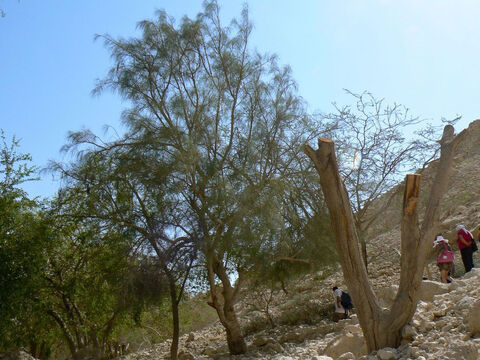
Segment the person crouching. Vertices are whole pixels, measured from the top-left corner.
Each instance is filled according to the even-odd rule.
[[[335,307],[335,311],[333,315],[333,320],[334,322],[338,322],[339,320],[346,319],[347,317],[347,313],[341,303],[342,290],[335,286],[333,289],[335,301],[334,300]]]

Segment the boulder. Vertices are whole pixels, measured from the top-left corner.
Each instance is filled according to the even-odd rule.
[[[452,348],[447,351],[446,354],[450,359],[474,360],[477,360],[479,355],[477,347],[474,343],[465,343],[463,344],[459,344]]]
[[[346,325],[344,329],[349,332],[359,334],[363,334],[363,332],[361,328],[358,324],[354,325],[351,324],[347,325]]]
[[[331,357],[336,359],[341,355],[345,353],[351,352],[357,357],[367,354],[367,349],[366,344],[362,335],[351,333],[346,333],[336,337],[328,343],[325,349],[324,354]]]
[[[377,296],[379,300],[380,304],[380,306],[389,308],[393,303],[397,292],[398,290],[398,285],[392,285],[390,286],[384,287],[380,289],[377,293]]]
[[[470,332],[472,336],[480,336],[480,300],[477,300],[477,301],[473,303],[471,307],[469,309],[465,318],[464,316],[464,323],[467,324],[467,328],[469,332]]]
[[[284,351],[284,347],[283,349],[282,345],[277,342],[270,342],[265,345],[265,349],[272,352],[277,353],[283,353]]]
[[[402,330],[402,338],[408,340],[413,340],[417,333],[416,329],[412,326],[407,324]]]
[[[470,272],[466,273],[463,277],[463,279],[467,280],[472,278],[480,276],[480,268],[472,268]]]
[[[345,353],[340,356],[339,356],[337,360],[356,360],[356,358],[354,354],[350,352],[346,352],[348,353]]]
[[[433,311],[433,315],[437,318],[443,317],[445,316],[447,311],[447,308],[444,303],[443,305],[437,308]]]
[[[287,343],[285,342],[292,343],[302,343],[305,339],[310,333],[309,331],[301,328],[299,328],[287,333],[282,336],[281,337],[279,342],[282,343]]]
[[[377,356],[382,360],[394,360],[396,357],[396,353],[394,349],[390,348],[385,348],[377,351]]]
[[[418,300],[432,302],[435,295],[443,294],[449,292],[450,288],[448,284],[441,283],[436,281],[424,280],[421,284],[418,294]]]
[[[260,347],[266,345],[266,344],[275,342],[275,340],[273,338],[260,335],[253,340],[252,344],[255,346]]]

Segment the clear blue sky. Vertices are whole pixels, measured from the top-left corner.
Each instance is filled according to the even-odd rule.
[[[261,52],[277,53],[281,63],[290,65],[302,96],[307,100],[312,110],[331,111],[333,100],[343,105],[352,102],[344,93],[343,88],[356,92],[367,90],[389,102],[398,102],[410,108],[413,114],[438,123],[441,117],[452,118],[458,114],[464,116],[457,126],[459,131],[480,116],[480,6],[476,0],[301,0],[249,0],[248,5],[251,19],[255,26],[251,44]],[[193,18],[201,9],[201,0],[100,0],[0,0],[0,7],[7,15],[0,19],[0,124],[9,138],[13,135],[21,139],[21,150],[32,154],[35,165],[42,167],[50,160],[65,160],[59,151],[66,141],[67,131],[89,128],[101,135],[104,124],[119,128],[119,114],[126,105],[114,94],[106,93],[98,98],[90,95],[96,79],[104,76],[110,63],[109,54],[100,41],[93,42],[94,34],[109,34],[115,37],[129,37],[137,35],[136,22],[146,18],[153,18],[155,9],[164,9],[178,20],[185,14]],[[25,186],[32,195],[51,196],[58,186],[49,175],[42,175],[42,181]],[[223,17],[227,20],[239,15],[243,1],[220,0]]]

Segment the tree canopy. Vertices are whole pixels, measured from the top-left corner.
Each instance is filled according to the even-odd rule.
[[[299,251],[295,246],[277,246],[290,240],[293,234],[298,241],[303,235],[300,225],[313,220],[324,208],[317,192],[311,191],[308,204],[298,200],[300,179],[311,170],[301,164],[301,146],[323,130],[321,124],[313,123],[297,90],[289,68],[279,66],[275,56],[263,55],[249,49],[249,39],[252,28],[246,7],[239,18],[226,27],[221,24],[218,3],[209,1],[196,19],[183,18],[178,27],[164,11],[158,12],[155,21],[140,21],[141,38],[116,39],[108,35],[101,36],[112,55],[113,65],[105,78],[98,83],[95,94],[111,88],[127,99],[132,106],[122,115],[128,132],[122,138],[106,143],[88,131],[71,133],[69,146],[86,149],[85,161],[107,166],[107,173],[119,175],[108,184],[109,192],[117,207],[121,188],[128,200],[123,207],[116,209],[117,216],[133,215],[143,212],[143,218],[129,218],[137,228],[141,220],[156,237],[150,243],[154,248],[162,241],[170,242],[180,239],[192,240],[203,255],[197,261],[204,263],[214,306],[225,329],[231,353],[243,353],[246,349],[233,308],[241,281],[231,284],[232,274],[240,280],[245,272],[264,262],[264,254],[274,251],[293,258]],[[85,186],[91,191],[100,181],[93,166],[91,172],[85,174]],[[99,197],[102,192],[96,187],[92,197]],[[119,174],[110,166],[127,171]],[[221,282],[221,291],[217,294],[217,281]]]

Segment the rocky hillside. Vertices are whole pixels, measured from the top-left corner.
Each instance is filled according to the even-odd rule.
[[[423,281],[421,299],[415,315],[410,324],[404,330],[404,339],[399,349],[384,349],[367,355],[361,330],[355,315],[349,319],[334,324],[331,319],[333,297],[331,289],[334,285],[344,287],[341,269],[331,269],[307,276],[289,285],[287,295],[283,292],[270,293],[266,290],[262,293],[252,291],[238,307],[249,350],[247,354],[239,356],[229,356],[223,328],[218,322],[200,331],[182,336],[180,359],[323,359],[459,359],[476,360],[480,358],[480,269],[476,269],[464,276],[459,252],[455,248],[456,268],[455,280],[450,285],[438,283],[439,274],[432,258],[427,275],[432,279]],[[471,228],[479,222],[480,204],[480,171],[475,170],[480,159],[480,120],[477,120],[461,133],[462,141],[458,146],[450,184],[442,205],[440,230],[455,246],[455,225],[461,223]],[[400,196],[395,198],[382,220],[377,223],[375,233],[368,242],[369,270],[372,285],[386,307],[393,299],[399,279],[399,264],[400,232],[398,223],[401,200]],[[124,359],[168,359],[169,341],[124,357]],[[422,175],[422,196],[426,198],[436,166],[434,162]],[[480,257],[477,251],[474,257],[475,264],[480,267]],[[265,311],[267,303],[270,311]]]

